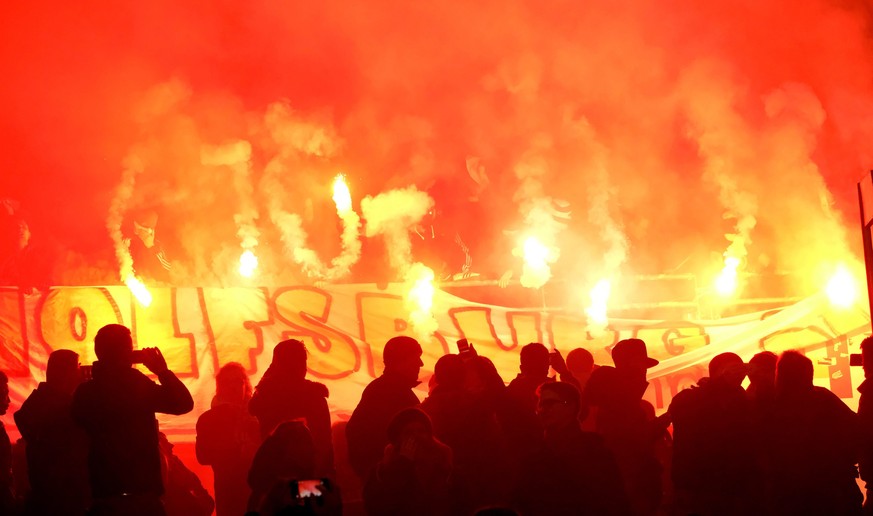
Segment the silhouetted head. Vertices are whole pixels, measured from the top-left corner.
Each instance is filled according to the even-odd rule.
[[[782,393],[802,392],[812,389],[813,383],[814,370],[812,361],[802,354],[796,351],[790,350],[782,353],[777,364],[777,372],[776,381],[777,389]]]
[[[549,350],[543,344],[539,343],[529,343],[521,348],[520,355],[520,370],[523,375],[535,378],[542,378],[547,377],[550,364]]]
[[[465,361],[466,373],[465,388],[470,392],[474,394],[480,394],[488,392],[498,392],[505,388],[505,383],[491,360],[486,357],[480,356],[474,356]]]
[[[309,429],[300,421],[290,421],[282,423],[275,428],[268,439],[278,445],[278,449],[282,451],[280,456],[274,458],[281,463],[281,470],[282,476],[299,479],[310,478],[314,475],[316,460],[315,446]]]
[[[873,336],[869,336],[862,340],[860,345],[862,353],[863,365],[863,369],[866,377],[873,378]]]
[[[645,342],[641,339],[635,338],[621,340],[614,345],[612,349],[611,354],[616,369],[624,373],[641,374],[644,378],[647,369],[656,366],[659,362],[655,359],[648,356]]]
[[[578,424],[578,420],[581,404],[579,391],[574,385],[564,382],[544,382],[537,390],[538,396],[537,413],[545,429],[549,430]]]
[[[247,373],[245,369],[240,363],[234,362],[229,362],[222,367],[216,376],[216,395],[213,404],[220,403],[245,404],[251,399],[252,393],[252,387]]]
[[[418,381],[418,376],[423,363],[421,359],[422,353],[422,349],[418,341],[411,337],[407,336],[397,336],[388,340],[383,351],[383,361],[386,373],[398,375],[412,384]]]
[[[709,376],[711,380],[726,385],[731,386],[740,387],[746,375],[746,365],[738,355],[730,352],[726,352],[715,356],[709,363]]]
[[[94,339],[96,356],[103,366],[110,367],[130,367],[132,364],[132,358],[133,344],[130,330],[125,326],[118,324],[108,324],[100,329],[97,333]]]
[[[768,351],[756,353],[749,362],[748,367],[748,374],[751,385],[775,386],[776,368],[778,358],[775,353]]]
[[[459,389],[463,388],[465,382],[466,370],[463,358],[455,354],[449,354],[443,356],[437,360],[434,369],[434,378],[437,386],[450,389]]]
[[[587,350],[583,348],[575,348],[569,352],[566,358],[566,365],[571,374],[575,377],[588,377],[592,371],[594,366],[594,362],[593,355]]]
[[[307,351],[303,342],[295,339],[290,339],[279,342],[274,348],[271,367],[295,378],[301,379],[305,377],[307,369]]]
[[[433,438],[433,433],[431,420],[427,414],[418,408],[407,408],[397,413],[389,424],[387,431],[387,436],[389,441],[394,447],[399,449],[402,444],[407,440],[411,438],[418,440],[429,440]]]
[[[71,394],[81,382],[81,376],[79,366],[79,357],[77,353],[71,350],[61,349],[52,352],[48,359],[46,373],[46,383],[58,388],[62,392]]]
[[[5,415],[10,405],[11,401],[9,394],[8,379],[7,375],[4,372],[0,371],[0,415]]]
[[[136,214],[134,218],[134,233],[145,242],[154,237],[158,220],[158,216],[156,212],[152,210],[146,210]]]

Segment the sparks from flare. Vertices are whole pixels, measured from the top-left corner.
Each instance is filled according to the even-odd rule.
[[[252,277],[258,266],[258,258],[250,249],[243,252],[240,257],[239,273],[246,278]]]
[[[149,307],[152,301],[152,296],[147,288],[139,279],[132,275],[130,275],[125,281],[125,283],[134,296],[143,307]]]
[[[831,303],[835,306],[841,308],[847,308],[852,306],[857,299],[858,293],[857,285],[855,279],[851,273],[844,265],[839,265],[827,285],[825,291]]]

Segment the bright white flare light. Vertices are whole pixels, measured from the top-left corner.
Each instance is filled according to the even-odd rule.
[[[826,287],[826,293],[831,303],[835,306],[841,308],[847,308],[853,305],[858,296],[858,290],[857,285],[853,276],[845,266],[840,265],[829,281]]]
[[[589,320],[589,326],[605,328],[608,323],[607,310],[607,302],[610,296],[611,290],[611,282],[607,279],[601,279],[591,290],[589,294],[591,301],[590,306],[584,310]]]
[[[725,259],[724,267],[716,280],[715,285],[716,291],[721,295],[726,297],[735,294],[737,287],[737,270],[741,262],[739,258],[727,256]]]
[[[245,250],[240,257],[239,273],[246,278],[252,277],[258,266],[258,259],[254,253],[250,250]]]
[[[335,203],[337,211],[340,216],[351,211],[352,207],[352,203],[350,191],[343,175],[338,173],[333,184],[333,199]]]
[[[152,296],[147,288],[139,279],[132,275],[130,275],[125,281],[125,283],[134,296],[143,307],[149,307],[152,301]]]

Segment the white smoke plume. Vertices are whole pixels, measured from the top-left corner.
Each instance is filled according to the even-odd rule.
[[[237,235],[240,239],[241,247],[245,250],[251,250],[257,246],[260,233],[256,224],[259,214],[255,200],[251,164],[251,144],[243,139],[238,141],[216,146],[202,146],[201,151],[201,164],[212,167],[228,167],[232,174],[232,183],[239,200],[237,211],[233,216],[237,229]]]
[[[143,170],[143,163],[134,150],[124,161],[121,179],[115,190],[115,194],[112,199],[106,221],[106,227],[113,245],[118,266],[120,280],[124,281],[133,276],[133,263],[129,248],[124,238],[122,227],[126,210],[132,199],[137,177]]]
[[[434,201],[425,192],[419,191],[414,185],[403,189],[396,189],[381,193],[374,197],[368,196],[361,201],[362,214],[366,222],[366,236],[370,238],[381,234],[385,241],[387,256],[391,268],[403,278],[412,265],[412,248],[409,231],[434,207]]]

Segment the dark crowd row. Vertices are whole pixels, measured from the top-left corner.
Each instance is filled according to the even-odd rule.
[[[619,341],[611,350],[613,365],[596,366],[590,353],[579,347],[565,358],[535,342],[521,348],[519,374],[507,385],[492,362],[467,345],[437,361],[423,402],[416,395],[423,353],[417,340],[405,336],[390,338],[383,350],[384,373],[366,387],[350,419],[331,425],[327,386],[307,379],[307,350],[300,340],[286,340],[275,345],[272,362],[254,391],[243,366],[232,362],[219,369],[211,408],[199,416],[196,429],[196,459],[214,470],[214,501],[195,474],[185,467],[156,423],[155,413],[183,415],[194,408],[190,391],[169,369],[158,348],[134,350],[129,329],[120,325],[106,325],[95,336],[96,363],[83,368],[76,353],[60,349],[49,356],[45,378],[13,416],[22,438],[14,447],[0,424],[0,515],[124,515],[217,516],[322,514],[421,515],[857,515],[871,513],[856,479],[873,475],[873,414],[867,380],[862,385],[858,414],[827,389],[813,386],[813,363],[800,352],[758,353],[747,363],[731,352],[711,358],[708,377],[676,395],[667,412],[659,417],[643,396],[647,388],[646,371],[658,362],[648,356],[645,343],[637,338]],[[862,342],[866,376],[873,373],[873,339]],[[9,405],[8,380],[1,374],[0,411],[4,415]],[[157,379],[157,383],[131,366],[141,362]]]

